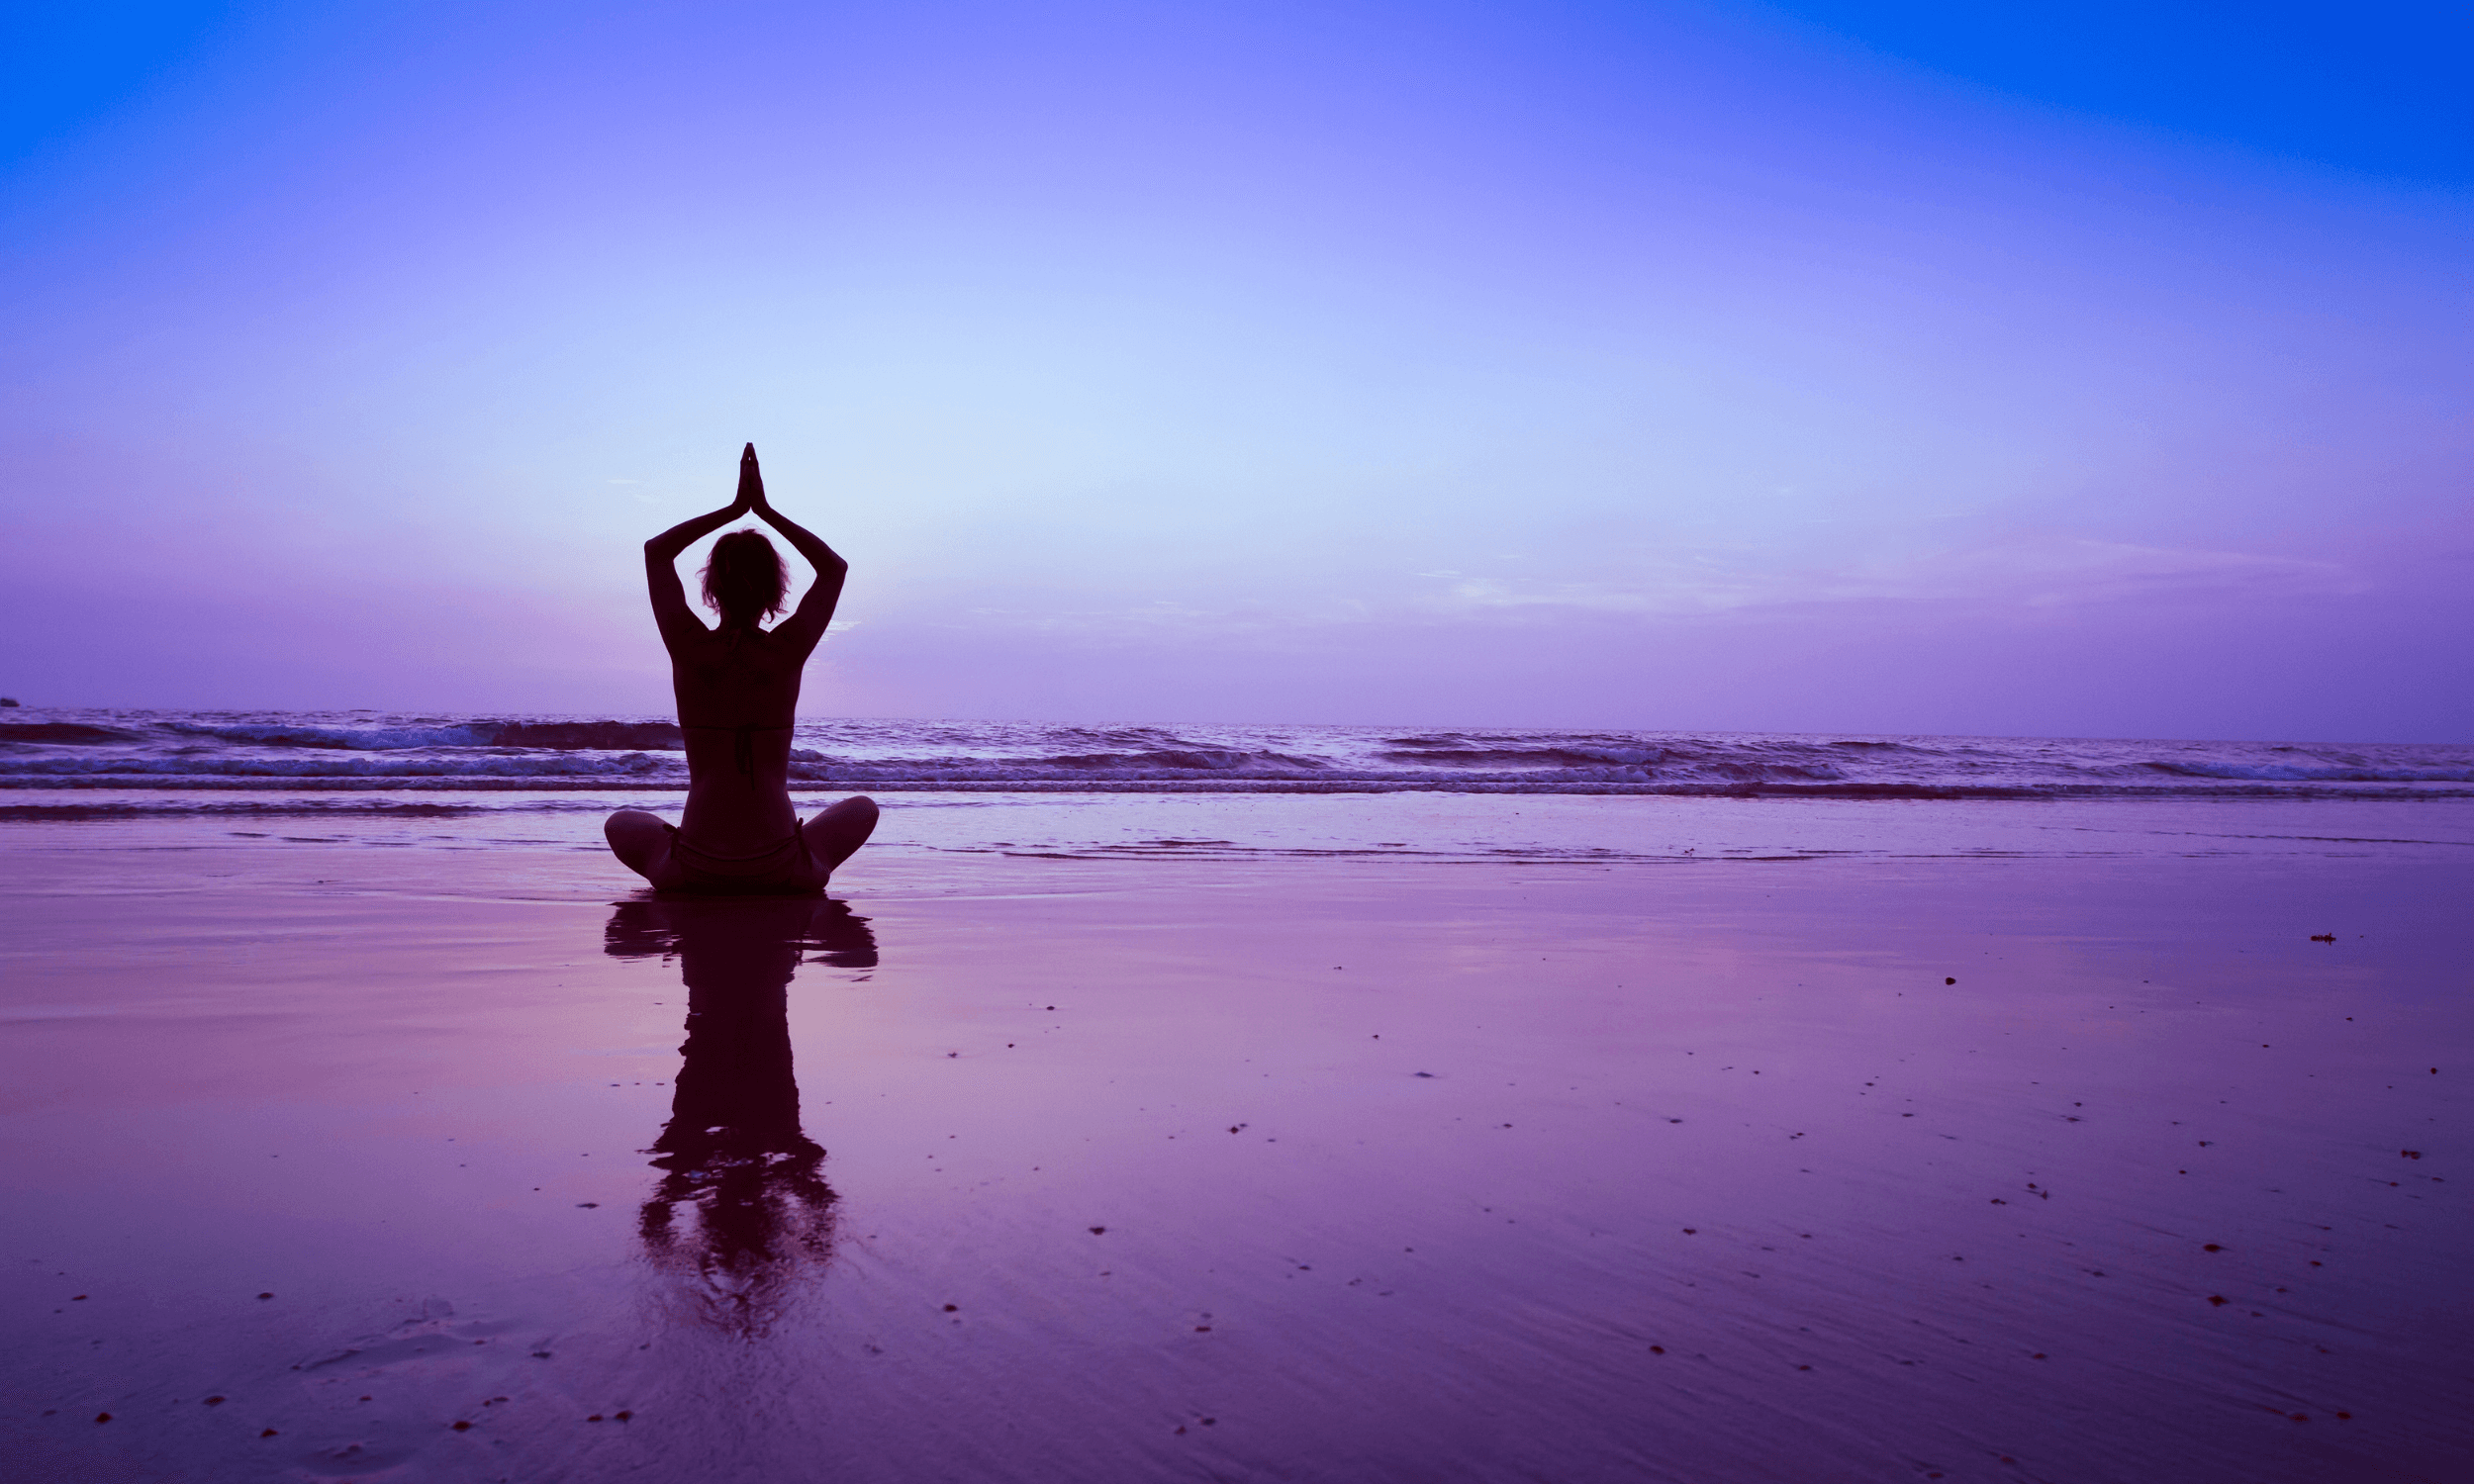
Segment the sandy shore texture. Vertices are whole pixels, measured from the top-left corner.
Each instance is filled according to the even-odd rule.
[[[2474,856],[2352,843],[2316,854],[1502,863],[1313,856],[1103,859],[874,850],[821,901],[648,901],[574,823],[483,849],[330,820],[298,836],[209,821],[0,825],[6,1356],[0,1474],[42,1480],[1650,1480],[2452,1481],[2474,1466],[2467,1212]]]

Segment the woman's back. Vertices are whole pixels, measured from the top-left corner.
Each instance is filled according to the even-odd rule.
[[[674,690],[691,779],[681,826],[693,841],[735,853],[784,839],[796,825],[787,773],[797,701],[808,654],[769,632],[752,628],[712,632],[671,646]]]
[[[805,665],[811,651],[782,639],[779,632],[752,628],[736,631],[726,630],[691,637],[671,648],[674,694],[681,723],[692,726],[790,725],[796,713]]]

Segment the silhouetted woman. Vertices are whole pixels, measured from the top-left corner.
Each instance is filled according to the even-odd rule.
[[[769,506],[752,442],[743,453],[736,497],[728,508],[683,522],[644,543],[651,603],[673,666],[674,689],[690,773],[690,789],[677,829],[644,810],[620,810],[606,820],[605,833],[614,854],[660,889],[726,893],[800,892],[820,889],[832,870],[864,844],[876,825],[878,807],[865,795],[848,798],[800,824],[788,795],[787,772],[794,717],[805,664],[822,635],[837,603],[848,565],[822,541]],[[793,614],[767,632],[759,621],[782,611],[789,576],[768,537],[755,530],[733,531],[716,542],[703,575],[704,599],[722,620],[712,630],[690,610],[675,564],[680,553],[705,534],[750,511],[778,528],[817,573]]]

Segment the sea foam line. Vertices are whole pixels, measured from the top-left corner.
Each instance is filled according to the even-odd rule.
[[[1998,800],[2122,798],[2433,799],[2474,797],[2474,788],[2439,785],[2274,785],[2258,783],[2050,784],[1800,783],[1780,781],[1640,783],[1534,779],[1391,778],[987,779],[895,778],[793,779],[794,791],[1097,794],[1237,793],[1339,794],[1425,792],[1453,794]],[[610,794],[686,793],[690,785],[684,777],[575,776],[279,776],[87,775],[0,775],[0,789],[67,792],[187,791],[324,793],[378,792],[586,792]]]

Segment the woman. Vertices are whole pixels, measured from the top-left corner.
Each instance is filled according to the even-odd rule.
[[[651,603],[673,666],[674,688],[690,773],[690,789],[677,829],[644,810],[619,810],[606,821],[605,834],[615,855],[660,889],[697,892],[775,893],[814,891],[873,833],[879,810],[865,795],[848,798],[800,824],[787,791],[788,757],[803,669],[834,611],[848,566],[824,542],[769,507],[752,442],[743,453],[736,497],[729,507],[682,523],[644,543]],[[793,615],[767,632],[759,620],[781,613],[788,575],[771,541],[755,529],[732,532],[716,542],[703,576],[704,599],[722,620],[712,630],[690,610],[675,563],[685,549],[705,534],[750,511],[778,528],[817,573]]]

